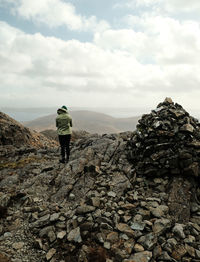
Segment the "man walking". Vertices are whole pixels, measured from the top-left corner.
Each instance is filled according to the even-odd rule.
[[[56,120],[56,124],[59,141],[61,149],[61,157],[60,162],[63,163],[67,162],[69,161],[70,151],[70,144],[71,136],[72,130],[71,132],[72,123],[72,119],[68,112],[67,107],[65,106],[63,106],[57,110],[58,117],[57,115]]]

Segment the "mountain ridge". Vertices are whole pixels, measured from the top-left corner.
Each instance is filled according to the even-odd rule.
[[[167,99],[149,114],[143,115],[138,124],[135,131],[125,132],[117,134],[87,134],[72,141],[70,158],[68,164],[60,164],[58,146],[32,148],[26,139],[19,148],[21,141],[17,141],[19,133],[15,133],[18,127],[23,136],[27,134],[27,129],[20,127],[4,115],[1,127],[12,134],[6,144],[0,140],[0,152],[1,156],[0,167],[0,259],[7,262],[17,261],[24,262],[134,262],[161,262],[165,261],[178,262],[200,262],[200,186],[199,182],[200,172],[200,126],[199,121],[192,117],[179,105],[173,103],[171,99]]]
[[[77,111],[71,111],[70,114],[73,120],[73,130],[82,130],[86,131],[90,133],[97,133],[101,134],[106,133],[117,133],[134,130],[139,119],[139,115],[138,117],[118,118],[110,116],[106,114],[92,111],[84,110]],[[56,114],[52,114],[46,116],[35,119],[35,120],[23,122],[24,125],[28,127],[37,131],[43,131],[47,129],[51,129],[56,130],[55,122]]]

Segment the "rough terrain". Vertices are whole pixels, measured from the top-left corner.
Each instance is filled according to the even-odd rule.
[[[43,143],[41,147],[29,145],[25,141],[22,145],[14,146],[13,142],[1,143],[0,182],[0,261],[31,262],[39,261],[64,262],[154,262],[174,261],[193,262],[200,261],[200,209],[199,198],[200,194],[199,185],[199,122],[193,118],[179,105],[173,103],[170,99],[166,99],[157,109],[142,117],[135,131],[108,135],[87,135],[80,138],[76,137],[71,146],[71,154],[69,164],[59,164],[59,150],[57,145],[42,136]],[[4,121],[8,128],[9,125],[4,116]],[[4,133],[4,142],[7,133]]]

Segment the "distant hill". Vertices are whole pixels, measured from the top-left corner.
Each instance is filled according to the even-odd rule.
[[[139,117],[120,118],[116,118],[105,114],[91,111],[83,110],[79,111],[71,111],[70,114],[72,116],[73,120],[73,130],[82,130],[86,131],[90,133],[96,133],[100,134],[107,133],[117,133],[127,131],[133,131],[136,127]],[[35,120],[23,122],[23,124],[27,127],[28,127],[37,131],[41,131],[49,129],[53,129],[54,130],[56,129],[55,122],[56,114],[51,114],[53,115],[49,115],[35,119]]]

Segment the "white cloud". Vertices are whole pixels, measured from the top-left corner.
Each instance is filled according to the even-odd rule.
[[[9,103],[9,99],[20,103],[28,101],[26,97],[31,97],[29,103],[45,101],[46,104],[53,103],[58,100],[64,103],[64,99],[68,98],[71,104],[85,106],[105,104],[126,106],[132,104],[137,105],[153,103],[157,99],[162,99],[166,96],[175,96],[183,102],[189,89],[191,95],[199,93],[200,75],[199,63],[200,59],[200,32],[199,23],[192,21],[181,22],[169,17],[153,16],[146,13],[140,17],[127,16],[126,20],[129,24],[129,29],[116,30],[112,29],[106,29],[95,33],[93,43],[82,43],[77,40],[65,41],[52,37],[46,37],[38,33],[33,35],[27,34],[3,22],[0,23],[0,77],[1,85],[0,89],[4,89],[4,95],[1,90],[0,100]]]
[[[117,30],[110,29],[104,31],[100,33],[96,33],[94,36],[94,40],[95,44],[102,47],[103,48],[111,50],[121,50],[130,52],[130,51],[134,53],[135,57],[136,55],[137,57],[138,51],[144,50],[145,46],[146,43],[147,45],[147,37],[144,33],[140,32],[136,32],[133,30],[129,29],[125,29]]]
[[[191,1],[185,0],[171,0],[165,1],[163,0],[163,3],[166,10],[170,12],[193,12],[191,11],[199,12],[200,10],[200,1],[198,0],[189,0]]]
[[[200,54],[200,24],[195,21],[183,21],[181,22],[172,18],[160,16],[154,16],[146,14],[140,17],[128,15],[125,19],[130,27],[137,28],[144,37],[139,39],[138,40],[140,47],[137,49],[141,57],[142,53],[146,58],[149,53],[152,57],[152,61],[160,65],[180,64],[184,64],[188,66],[195,64],[195,65],[199,64]],[[142,40],[142,43],[139,42]]]
[[[200,1],[198,0],[189,0],[191,1],[185,0],[136,0],[128,0],[124,2],[123,6],[134,9],[138,7],[145,8],[152,8],[147,10],[149,11],[147,12],[159,13],[163,12],[161,13],[177,14],[181,15],[182,14],[188,14],[190,13],[194,15],[195,14],[199,14],[200,10]]]
[[[1,0],[0,4],[8,5],[8,3],[12,4],[12,13],[21,17],[27,20],[31,20],[36,23],[43,24],[49,27],[53,27],[66,26],[71,30],[88,31],[96,31],[94,30],[100,31],[105,29],[109,27],[109,25],[106,21],[102,20],[98,21],[95,16],[86,17],[76,13],[76,8],[72,4],[68,2],[64,2],[63,0],[41,0],[37,1],[27,0],[9,0],[9,2],[6,0]]]

